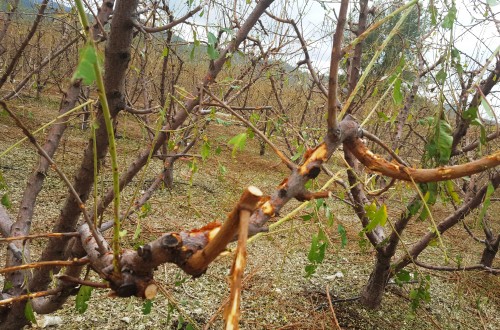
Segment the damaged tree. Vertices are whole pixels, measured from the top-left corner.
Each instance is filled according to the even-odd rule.
[[[82,284],[110,288],[114,295],[121,297],[136,296],[151,300],[158,290],[154,280],[154,271],[160,264],[173,263],[193,277],[201,276],[210,264],[232,241],[239,240],[237,254],[233,267],[231,302],[226,310],[227,328],[238,327],[241,275],[244,267],[246,238],[268,230],[266,225],[271,218],[277,217],[285,204],[294,199],[301,201],[330,197],[330,191],[311,192],[306,187],[307,182],[317,178],[335,151],[342,147],[349,167],[347,172],[354,211],[365,229],[371,223],[365,207],[371,202],[356,172],[362,169],[393,179],[411,182],[418,192],[389,231],[379,224],[364,233],[376,251],[376,260],[370,279],[362,293],[361,302],[374,309],[379,306],[388,280],[409,264],[423,265],[416,260],[429,245],[480,205],[500,185],[500,175],[496,168],[500,163],[500,151],[495,150],[474,160],[450,162],[451,154],[460,155],[459,146],[475,118],[470,113],[477,110],[480,100],[488,95],[496,84],[500,71],[498,48],[492,57],[497,62],[483,83],[477,85],[477,91],[458,116],[449,157],[429,168],[411,167],[353,117],[351,103],[364,84],[370,65],[360,77],[363,41],[380,23],[367,27],[368,1],[361,0],[355,40],[343,47],[349,1],[342,0],[334,34],[327,90],[314,71],[306,45],[295,22],[268,13],[269,17],[293,26],[314,84],[327,99],[326,134],[322,143],[306,151],[298,165],[272,144],[262,132],[234,109],[227,94],[221,100],[211,89],[226,64],[245,42],[252,40],[249,34],[269,8],[274,0],[260,0],[243,22],[234,21],[234,37],[224,45],[219,45],[220,39],[208,41],[213,50],[206,74],[189,99],[175,108],[165,96],[164,76],[160,88],[161,107],[170,112],[162,118],[162,129],[152,135],[151,143],[120,174],[113,164],[114,188],[106,192],[97,203],[96,212],[90,216],[87,205],[100,164],[108,153],[115,154],[112,122],[116,123],[118,113],[131,107],[127,102],[126,75],[131,61],[132,41],[137,33],[155,33],[168,30],[192,17],[203,9],[202,4],[176,20],[169,11],[169,24],[162,26],[148,26],[139,21],[138,0],[104,1],[96,16],[97,22],[91,27],[82,20],[87,36],[87,46],[106,38],[103,84],[97,86],[101,97],[97,115],[95,137],[88,142],[73,183],[62,173],[52,159],[59,146],[66,124],[62,118],[51,128],[45,145],[41,146],[16,114],[15,108],[2,101],[1,105],[23,131],[40,155],[40,164],[30,178],[15,222],[0,208],[0,226],[3,236],[9,240],[5,280],[9,285],[4,288],[0,302],[0,321],[7,330],[29,323],[24,313],[28,299],[36,313],[49,313],[60,308],[77,287]],[[231,113],[258,134],[274,151],[291,172],[268,197],[257,188],[249,186],[223,224],[211,223],[201,228],[166,234],[134,250],[119,248],[120,221],[124,218],[118,208],[119,194],[146,165],[154,154],[168,165],[134,206],[138,210],[153,193],[172,166],[175,159],[189,150],[176,155],[161,153],[172,133],[201,112],[200,107],[211,103]],[[475,195],[457,207],[455,212],[437,223],[433,231],[427,233],[400,258],[393,261],[405,227],[421,208],[430,209],[423,197],[429,189],[417,185],[466,177],[487,172],[491,174]],[[31,262],[28,237],[37,197],[49,168],[55,170],[68,187],[69,191],[53,231],[39,261]],[[396,135],[399,144],[404,125],[418,89],[419,79],[432,69],[422,70],[423,57],[420,56],[417,76],[406,100],[405,109],[401,112]],[[479,264],[495,273],[491,263],[498,250],[500,238],[495,238],[490,230],[486,232],[487,245]],[[61,116],[74,107],[82,83],[81,79],[74,79],[59,107]],[[343,57],[352,51],[354,55],[348,60],[347,76],[348,96],[343,106],[339,99],[339,74]],[[396,33],[400,25],[417,4],[415,0],[393,11],[387,20],[401,13],[398,22],[380,48],[381,51]],[[393,160],[389,161],[369,150],[362,138],[370,139],[389,151]],[[106,281],[105,285],[88,282],[80,277],[86,264]],[[96,228],[96,219],[114,201],[114,221]],[[115,235],[111,244],[104,239],[102,232],[113,227]],[[57,287],[50,289],[52,274],[57,274]],[[92,65],[99,81],[99,64],[96,60]],[[434,128],[446,121],[442,111]],[[108,34],[103,27],[111,17],[111,28]],[[279,102],[274,79],[270,79],[274,94]],[[268,55],[256,39],[264,59]],[[2,85],[10,73],[6,71],[2,80]],[[62,266],[66,266],[64,274],[59,274]],[[78,224],[80,217],[84,217],[85,223]],[[33,276],[25,269],[35,269]],[[254,69],[260,58],[251,63]],[[471,93],[469,84],[464,92]],[[463,151],[475,147],[463,146]],[[145,96],[145,107],[149,99]]]

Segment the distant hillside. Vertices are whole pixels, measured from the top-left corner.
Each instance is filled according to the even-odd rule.
[[[33,13],[38,11],[38,7],[42,2],[42,0],[20,0],[17,11],[19,13]],[[71,7],[65,6],[66,5],[61,5],[56,2],[51,0],[48,5],[48,7],[45,12],[48,13],[60,12],[61,11],[67,12],[71,11]],[[6,11],[7,7],[7,1],[0,1],[0,10]]]

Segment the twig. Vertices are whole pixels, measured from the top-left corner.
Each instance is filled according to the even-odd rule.
[[[9,242],[19,240],[26,240],[38,238],[54,238],[71,237],[75,237],[79,236],[79,232],[66,232],[64,233],[52,233],[34,234],[30,235],[18,236],[4,238],[0,238],[0,243]]]
[[[327,283],[326,288],[326,292],[327,298],[332,315],[334,323],[335,329],[338,330],[342,330],[342,328],[340,326],[334,310],[332,302],[329,291],[329,286]]]
[[[363,136],[376,143],[382,147],[385,150],[395,159],[401,164],[407,167],[409,167],[409,165],[403,160],[390,148],[382,141],[376,136],[372,134],[365,130],[363,130]]]
[[[272,106],[268,106],[244,107],[232,106],[231,108],[234,110],[249,110],[254,111],[271,110],[272,108]],[[204,103],[199,106],[206,106],[208,107],[212,106],[217,107],[221,107],[219,103]],[[199,113],[202,114],[210,114],[211,112],[212,111],[200,110]]]
[[[203,5],[199,5],[199,6],[188,12],[187,14],[180,18],[166,25],[158,27],[148,27],[141,24],[141,23],[134,19],[132,19],[132,24],[142,32],[153,33],[168,30],[181,23],[191,17],[198,12],[203,8]]]
[[[81,258],[83,259],[78,259],[70,261],[59,260],[51,261],[44,261],[27,264],[20,265],[18,266],[8,267],[0,269],[0,274],[12,272],[22,270],[28,269],[45,267],[52,266],[76,266],[88,264],[90,260],[86,258]]]
[[[0,306],[2,306],[22,301],[29,299],[42,297],[51,295],[55,295],[59,293],[61,290],[60,288],[55,288],[57,289],[54,289],[32,293],[27,294],[18,296],[11,298],[0,300]]]
[[[394,184],[396,181],[396,179],[392,177],[390,183],[383,188],[376,191],[372,191],[372,192],[367,191],[367,194],[370,196],[374,197],[379,196],[390,189]]]
[[[496,268],[489,267],[481,264],[469,266],[461,266],[455,267],[443,266],[439,266],[431,265],[420,262],[416,260],[414,260],[414,262],[417,266],[431,270],[444,271],[452,271],[450,272],[462,271],[483,270],[490,273],[495,274],[500,274],[500,269]]]
[[[56,275],[57,278],[62,281],[71,283],[76,284],[83,285],[96,288],[100,288],[105,289],[109,288],[109,284],[107,283],[102,283],[94,282],[66,275],[62,274],[63,275]]]
[[[158,288],[167,299],[170,304],[172,304],[183,317],[184,319],[188,321],[191,326],[198,330],[200,330],[201,329],[197,323],[196,321],[195,321],[186,313],[179,307],[179,303],[176,300],[171,294],[172,293],[168,292],[162,284],[154,280],[153,279],[153,283],[157,285]]]
[[[230,112],[241,121],[250,128],[269,145],[278,156],[289,169],[292,170],[296,168],[296,165],[291,161],[267,138],[267,136],[258,129],[250,122],[236,112],[228,105],[223,101],[219,99],[215,96],[207,89],[205,89],[206,94],[208,95],[217,102],[224,108]]]
[[[124,109],[127,112],[132,113],[130,114],[143,115],[153,113],[154,110],[160,108],[160,106],[156,106],[151,108],[143,109],[136,109],[129,106],[125,106]]]

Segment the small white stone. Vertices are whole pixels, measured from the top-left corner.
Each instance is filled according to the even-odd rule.
[[[131,318],[129,317],[124,317],[120,320],[126,323],[127,324],[129,324],[131,322]]]
[[[52,326],[57,326],[62,324],[63,322],[62,318],[58,316],[54,316],[46,315],[43,320],[42,323],[42,328],[46,328]]]

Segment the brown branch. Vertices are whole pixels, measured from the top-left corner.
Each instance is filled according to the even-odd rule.
[[[297,166],[285,156],[268,138],[268,137],[252,124],[252,123],[236,112],[228,105],[223,101],[218,98],[214,95],[206,88],[204,92],[217,102],[224,108],[230,112],[241,121],[250,128],[269,145],[278,156],[289,169],[292,170]]]
[[[4,238],[0,238],[0,243],[15,241],[20,240],[28,240],[38,238],[54,238],[71,237],[75,237],[79,236],[79,232],[67,232],[65,233],[52,233],[34,234],[30,235],[18,236]]]
[[[18,266],[8,267],[0,269],[0,274],[12,272],[21,270],[46,267],[53,266],[63,267],[61,266],[73,266],[84,265],[89,263],[89,259],[83,258],[85,259],[79,259],[71,261],[64,261],[60,260],[52,261],[43,261],[27,264],[20,265]]]
[[[485,270],[483,271],[494,274],[500,274],[500,269],[494,268],[489,267],[481,264],[469,266],[456,266],[458,267],[442,266],[431,265],[424,263],[414,259],[413,263],[420,267],[431,270],[456,272],[461,271]]]
[[[328,86],[329,90],[328,97],[328,115],[327,122],[328,130],[334,132],[338,129],[337,116],[337,109],[340,104],[337,93],[338,89],[338,77],[339,65],[342,58],[341,49],[347,12],[349,1],[347,0],[342,0],[335,32],[333,39],[333,45],[331,54],[331,58],[329,76],[329,82]]]
[[[330,294],[329,286],[327,283],[326,289],[326,293],[329,306],[332,313],[332,317],[334,325],[335,330],[342,330],[342,329],[339,324],[333,305]]]
[[[115,0],[103,0],[102,4],[98,11],[96,18],[96,21],[92,27],[92,38],[96,41],[101,40],[105,40],[107,36],[105,31],[104,27],[108,22],[110,18],[113,13],[113,9]],[[102,31],[102,35],[98,34]]]
[[[157,27],[148,27],[141,24],[141,23],[134,19],[132,19],[132,24],[142,32],[153,33],[164,31],[168,30],[181,23],[182,23],[204,8],[201,4],[199,6],[188,12],[186,15],[163,26]]]
[[[454,156],[462,154],[473,150],[478,147],[481,142],[478,140],[460,149],[456,149],[452,151],[451,156]],[[485,140],[488,142],[497,138],[500,136],[500,131],[497,131],[487,135]]]
[[[411,181],[412,177],[414,181],[419,183],[440,181],[463,177],[472,175],[500,165],[500,151],[471,162],[459,165],[442,167],[431,169],[419,169],[407,167],[389,162],[379,156],[372,153],[362,142],[359,138],[344,142],[344,146],[354,154],[356,158],[370,170],[379,174],[402,180]]]
[[[160,106],[156,106],[151,108],[143,109],[136,109],[129,106],[125,106],[124,109],[126,112],[137,115],[141,115],[150,114],[154,112],[154,110],[160,108]]]
[[[84,248],[88,255],[93,269],[99,273],[101,277],[108,281],[111,288],[117,296],[126,297],[134,295],[140,297],[146,297],[148,290],[154,282],[153,275],[154,270],[160,265],[167,262],[174,263],[190,275],[199,276],[205,272],[208,266],[225,248],[228,243],[234,240],[237,235],[240,211],[245,210],[251,213],[256,207],[262,196],[262,192],[257,187],[249,187],[244,192],[239,202],[228,216],[227,220],[222,226],[218,223],[211,223],[202,228],[176,233],[169,233],[141,247],[137,251],[123,250],[120,261],[122,273],[117,275],[113,271],[113,254],[109,253],[102,256],[96,252],[96,244],[86,224],[79,227],[79,231]]]
[[[99,283],[81,279],[70,276],[64,274],[62,275],[57,275],[56,277],[61,281],[70,283],[74,284],[83,285],[91,287],[105,289],[109,288],[109,285],[106,283]]]
[[[396,181],[396,179],[395,178],[391,178],[391,181],[383,188],[376,191],[368,192],[367,190],[367,194],[370,196],[374,197],[382,195],[383,193],[387,191],[393,186]]]
[[[234,110],[241,110],[256,111],[271,110],[273,106],[264,106],[248,107],[250,106],[242,107],[236,106],[232,106],[230,107]],[[210,107],[212,106],[217,107],[221,107],[220,103],[208,103],[204,102],[204,103],[200,105],[204,107]],[[210,111],[206,111],[200,110],[199,113],[202,114],[209,114],[212,112]]]
[[[56,288],[57,289],[54,289],[32,293],[27,294],[1,300],[0,301],[0,306],[3,306],[8,305],[30,299],[59,294],[60,290]]]

